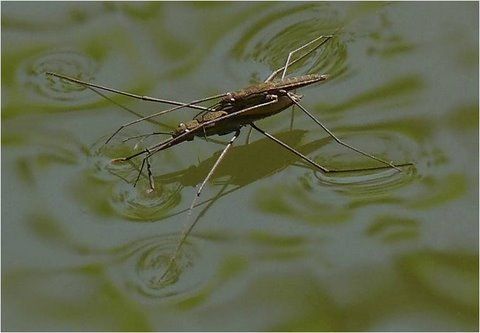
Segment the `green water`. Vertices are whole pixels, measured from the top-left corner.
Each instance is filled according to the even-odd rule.
[[[465,3],[127,3],[2,2],[2,330],[355,330],[476,331],[478,323],[478,2]],[[302,90],[302,103],[344,141],[390,161],[415,163],[400,173],[393,170],[324,176],[256,132],[246,146],[246,128],[206,187],[191,218],[199,220],[166,280],[159,280],[188,218],[186,212],[200,184],[224,147],[198,138],[155,155],[151,162],[157,190],[149,195],[146,176],[132,187],[140,162],[112,165],[109,159],[127,155],[165,138],[159,137],[121,142],[129,136],[169,129],[197,113],[188,109],[125,129],[109,146],[101,146],[108,136],[123,123],[160,110],[166,106],[108,94],[112,102],[85,88],[43,75],[49,70],[131,92],[182,101],[235,90],[262,80],[284,63],[289,51],[320,35],[338,30],[337,37],[292,69],[291,74],[330,73],[328,82]],[[290,131],[290,110],[257,123],[327,168],[369,167],[379,164],[336,144],[314,123],[297,109]],[[213,138],[228,141],[231,135]]]

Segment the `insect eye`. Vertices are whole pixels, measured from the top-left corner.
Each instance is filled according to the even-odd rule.
[[[232,94],[233,93],[228,92],[226,95],[229,101],[233,103],[234,102],[236,101]]]

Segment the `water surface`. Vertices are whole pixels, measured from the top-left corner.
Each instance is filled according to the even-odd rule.
[[[384,330],[478,330],[478,3],[468,3],[132,3],[2,2],[2,330]],[[393,170],[324,176],[256,132],[246,146],[246,128],[204,191],[191,218],[199,221],[166,281],[159,280],[187,219],[186,211],[198,187],[223,149],[221,144],[197,139],[156,155],[151,162],[157,190],[149,195],[146,176],[132,187],[140,162],[112,166],[110,159],[134,152],[136,140],[121,143],[129,136],[172,128],[197,112],[186,110],[129,128],[105,148],[102,143],[121,124],[160,110],[165,106],[107,94],[111,101],[86,88],[43,75],[49,70],[139,94],[184,101],[233,90],[260,81],[283,64],[289,51],[316,37],[336,31],[338,36],[293,69],[291,74],[328,73],[332,78],[324,84],[302,90],[302,104],[345,141],[390,161],[415,163],[400,173]],[[318,126],[297,110],[292,130],[288,111],[257,123],[323,166],[334,169],[375,166],[379,164],[337,145]],[[160,139],[153,137],[139,143],[137,150]]]

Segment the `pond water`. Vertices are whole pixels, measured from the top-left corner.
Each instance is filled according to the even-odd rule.
[[[250,3],[2,2],[2,330],[344,330],[454,330],[478,330],[478,3],[346,3],[256,2]],[[283,66],[289,51],[330,32],[337,36],[293,68],[288,74],[329,73],[329,81],[303,90],[302,103],[344,141],[390,161],[415,163],[399,172],[391,169],[324,176],[257,132],[246,145],[246,128],[205,188],[189,221],[198,221],[166,279],[160,279],[188,219],[186,212],[196,191],[224,147],[214,140],[228,141],[230,135],[207,141],[199,138],[154,155],[151,161],[156,190],[148,194],[148,177],[144,176],[132,187],[141,161],[111,165],[111,158],[125,156],[165,138],[159,136],[121,142],[130,136],[170,129],[198,113],[187,109],[127,128],[106,147],[102,143],[122,124],[167,107],[104,92],[109,100],[87,88],[44,75],[48,70],[143,95],[186,101],[237,89],[265,79],[274,69]],[[378,163],[342,147],[329,138],[323,130],[297,109],[292,128],[289,110],[257,124],[327,168],[377,167]]]

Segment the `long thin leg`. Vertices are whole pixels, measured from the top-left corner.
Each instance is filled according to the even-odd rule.
[[[223,185],[219,192],[212,198],[208,200],[198,204],[197,206],[203,205],[203,204],[207,203],[207,204],[199,213],[195,219],[194,223],[198,223],[196,222],[202,218],[205,214],[217,200],[231,192],[232,191],[229,191],[225,193],[223,193],[228,185],[229,184],[224,184],[226,185]],[[161,283],[163,279],[171,268],[171,265],[176,261],[174,260],[171,264],[169,263],[168,269],[160,278],[155,280],[157,283]],[[166,216],[165,217],[165,218],[175,216],[183,213],[187,210],[185,210]],[[178,258],[178,251],[176,255]]]
[[[252,130],[252,127],[249,127],[247,134],[246,141],[245,140],[245,145],[248,145],[249,143]]]
[[[128,161],[138,156],[145,154],[153,154],[150,150],[158,146],[161,146],[166,145],[174,141],[174,138],[170,138],[154,146],[149,148],[150,149],[145,149],[137,153],[131,155],[127,157],[116,158],[111,160],[111,163],[116,163]],[[155,151],[156,152],[159,150]]]
[[[250,125],[255,129],[270,139],[293,153],[301,158],[305,161],[312,165],[319,170],[324,173],[332,173],[353,172],[360,171],[379,170],[388,168],[392,168],[389,166],[383,166],[367,168],[345,169],[328,169],[320,165],[311,159],[295,149],[291,147],[282,141],[261,129],[254,124],[252,122]],[[405,163],[397,166],[403,166],[412,165],[412,163]]]
[[[136,178],[134,182],[133,187],[136,187],[136,185],[138,182],[142,173],[146,160],[146,158],[144,158],[143,160],[142,158],[142,163]]]
[[[162,115],[185,107],[189,107],[193,105],[194,104],[202,102],[207,101],[214,98],[218,98],[218,96],[213,96],[193,101],[186,104],[184,104],[165,110],[160,111],[150,115],[142,117],[130,122],[126,123],[122,125],[106,140],[105,144],[108,144],[109,141],[124,128],[143,121],[148,119]],[[210,111],[210,110],[211,109],[202,107],[202,109]]]
[[[286,64],[282,67],[277,69],[270,74],[270,76],[264,81],[267,82],[272,81],[279,73],[283,71],[281,79],[282,80],[284,79],[288,66],[292,65],[297,62],[314,52],[317,49],[323,45],[330,39],[334,37],[334,35],[328,35],[324,36],[320,36],[311,41],[304,45],[290,52],[287,58]],[[326,39],[319,44],[300,57],[292,61],[290,61],[292,55],[297,52],[323,38],[325,38]]]
[[[225,190],[228,186],[230,184],[226,183],[225,183],[218,192],[215,196],[207,201],[204,201],[203,203],[208,202],[208,203],[205,208],[202,209],[198,215],[195,220],[195,224],[197,220],[198,220],[203,216],[204,216],[207,211],[217,200],[223,196]],[[195,205],[194,208],[200,206],[202,203],[199,203]]]
[[[351,172],[368,171],[374,171],[378,170],[391,169],[391,167],[389,166],[375,166],[373,167],[356,168],[348,169],[328,169],[328,173],[347,173]],[[405,162],[407,163],[402,163],[396,164],[397,167],[401,167],[410,166],[414,165],[414,164],[410,162]],[[311,168],[304,164],[303,165],[299,164],[292,164],[292,166],[294,166],[306,169],[311,169]]]
[[[169,132],[165,132],[159,131],[161,132],[152,132],[150,133],[137,135],[126,138],[121,141],[124,142],[124,143],[133,139],[142,138],[142,140],[143,140],[151,136],[158,135],[171,135],[171,133]]]
[[[318,40],[324,37],[322,36],[319,37],[300,47],[290,52],[288,56],[285,64],[284,69],[282,73],[281,80],[283,81],[284,78],[286,74],[288,67],[290,63],[291,56],[295,53],[307,47]],[[326,36],[327,38],[325,41],[315,48],[314,49],[318,48],[321,44],[322,45],[332,37],[333,36]]]
[[[112,103],[117,106],[138,117],[143,117],[144,115],[129,108],[117,102],[108,96],[106,95],[94,88],[90,87],[86,87],[91,90],[103,98],[104,98]],[[163,127],[170,128],[172,129],[173,127],[163,123],[153,120],[149,120],[149,122],[151,122],[157,125],[159,125]]]
[[[210,136],[208,139],[208,142],[214,143],[220,145],[225,146],[227,143],[228,142],[220,140],[214,139],[213,140]]]
[[[136,178],[133,186],[135,187],[142,173],[143,169],[146,163],[147,168],[147,172],[149,183],[150,188],[146,192],[149,193],[153,192],[155,188],[154,183],[153,173],[151,171],[151,165],[149,159],[151,155],[147,155],[142,159],[142,163]]]
[[[221,94],[196,101],[185,103],[180,102],[171,100],[157,98],[148,96],[144,96],[122,91],[116,89],[87,82],[78,79],[55,73],[51,72],[46,72],[46,75],[54,76],[68,81],[86,86],[95,88],[126,96],[146,101],[155,102],[174,105],[185,107],[195,108],[193,109],[207,110],[208,108],[203,107],[194,105],[194,104],[213,99],[224,97],[227,94]]]
[[[179,102],[170,100],[162,99],[146,96],[142,96],[130,93],[107,87],[87,82],[66,76],[50,72],[48,72],[45,74],[53,76],[91,88],[95,88],[100,89],[122,95],[142,100],[162,103],[176,105],[176,107],[161,111],[148,116],[143,117],[130,122],[123,125],[119,128],[106,140],[105,145],[119,132],[124,128],[145,120],[165,114],[185,107],[197,109],[204,111],[208,111],[211,109],[206,107],[195,105],[196,104],[214,99],[217,99],[225,96],[226,93],[208,97],[196,100],[186,103]]]
[[[141,155],[146,154],[152,155],[162,150],[169,148],[186,140],[187,136],[197,135],[199,133],[205,128],[216,123],[242,114],[255,109],[267,106],[274,103],[278,102],[278,96],[274,95],[270,95],[270,101],[263,103],[234,112],[203,123],[197,127],[187,132],[185,132],[173,138],[169,139],[157,144],[150,147],[142,151],[131,155],[126,157],[116,158],[111,160],[112,163],[116,163],[128,161],[136,157]]]
[[[255,109],[267,106],[274,103],[278,103],[278,96],[274,95],[270,95],[270,101],[263,103],[234,112],[217,118],[203,123],[197,127],[193,129],[188,132],[183,133],[174,138],[162,143],[153,146],[149,148],[151,155],[161,150],[163,150],[175,145],[183,141],[185,137],[195,134],[200,133],[205,128],[216,123],[242,114]],[[116,161],[125,161],[137,156],[146,152],[141,152],[124,158],[116,159]]]
[[[256,126],[255,124],[251,123],[251,127],[258,131],[275,142],[279,144],[285,148],[301,158],[323,172],[327,173],[331,171],[320,165],[306,156],[301,153],[275,137]]]
[[[150,154],[146,156],[145,159],[147,166],[147,170],[149,182],[150,189],[146,192],[149,193],[150,193],[154,191],[155,190],[154,181],[153,175],[151,171],[151,166],[149,160]]]
[[[291,112],[290,125],[290,131],[294,130],[293,129],[294,122],[295,110],[294,111],[295,106],[296,105],[292,104]]]
[[[187,220],[186,224],[187,228],[183,231],[173,255],[172,255],[165,271],[160,279],[163,279],[168,273],[171,267],[175,261],[178,254],[183,244],[190,233],[198,221],[198,219],[194,220],[191,224],[188,223],[191,217],[192,211],[200,195],[202,190],[217,168],[220,163],[223,159],[227,152],[241,133],[238,129],[235,134],[226,146],[218,158],[206,177],[197,190],[196,194],[189,208],[187,215]]]
[[[194,208],[207,204],[209,206],[214,203],[212,202],[231,193],[239,189],[244,186],[236,186],[236,187],[227,191],[223,193],[223,187],[219,192],[214,198],[211,198],[197,204]],[[185,209],[177,211],[168,215],[165,215],[164,218],[167,218],[179,215],[184,213],[188,211],[188,208],[185,208]],[[225,187],[229,184],[225,184],[224,187]]]
[[[344,142],[337,137],[324,125],[311,113],[298,103],[296,99],[289,93],[287,93],[288,96],[296,106],[297,106],[305,113],[315,122],[319,125],[338,143],[352,150],[365,156],[385,164],[399,171],[401,171],[400,169],[391,162],[388,162],[382,159],[376,157],[359,149],[352,146]]]
[[[161,134],[165,134],[163,133],[151,133],[150,135],[146,136],[145,136],[141,139],[133,146],[133,150],[137,150],[139,145],[148,137],[154,135]]]

